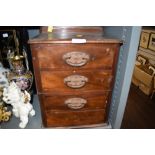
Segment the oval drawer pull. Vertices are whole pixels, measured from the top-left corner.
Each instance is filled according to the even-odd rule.
[[[64,82],[68,87],[73,88],[79,88],[83,87],[86,83],[87,81],[88,83],[88,78],[84,76],[78,75],[71,75],[69,76],[65,78],[64,77]]]
[[[65,101],[64,103],[71,109],[80,109],[84,107],[87,102],[88,101],[82,98],[70,98],[66,100]]]
[[[75,51],[73,52],[69,52],[63,55],[63,61],[64,59],[66,63],[71,66],[77,67],[85,65],[90,59],[90,58],[89,54],[88,54],[84,52]]]

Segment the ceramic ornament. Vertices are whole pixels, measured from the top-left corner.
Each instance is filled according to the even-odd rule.
[[[28,116],[31,115],[29,116],[34,116],[35,114],[35,110],[33,108],[32,104],[30,102],[31,98],[29,93],[26,91],[22,92],[20,88],[19,88],[15,82],[11,82],[9,86],[6,88],[4,88],[3,93],[3,101],[8,104],[12,105],[13,109],[12,108],[13,116],[14,114],[17,118],[18,116],[20,120],[19,127],[21,128],[25,128],[27,124],[29,119]]]

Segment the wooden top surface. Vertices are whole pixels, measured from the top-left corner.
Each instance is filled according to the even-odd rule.
[[[122,44],[122,41],[118,39],[113,39],[101,36],[103,35],[101,34],[96,35],[92,34],[83,32],[78,34],[76,33],[69,33],[65,34],[61,33],[57,33],[51,32],[53,33],[41,33],[41,34],[37,36],[32,39],[31,39],[27,42],[31,44],[44,43],[72,43],[72,39],[86,39],[86,43],[118,43]]]

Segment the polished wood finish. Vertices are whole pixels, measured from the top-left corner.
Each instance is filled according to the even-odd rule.
[[[116,39],[106,39],[101,36],[101,32],[99,33],[94,33],[95,28],[90,32],[85,32],[81,30],[74,31],[73,32],[74,28],[65,31],[60,28],[60,30],[49,33],[41,33],[38,37],[31,40],[29,42],[31,46],[33,58],[33,62],[35,70],[35,76],[37,83],[37,91],[39,96],[41,107],[43,119],[44,126],[49,127],[58,127],[81,126],[85,126],[89,125],[106,123],[108,119],[108,109],[109,109],[115,74],[116,65],[118,57],[119,48],[122,42]],[[72,43],[72,38],[79,38],[86,39],[86,43]],[[80,33],[76,33],[79,31]]]
[[[62,127],[69,126],[75,126],[84,125],[97,124],[105,122],[105,110],[99,109],[101,110],[97,110],[77,111],[51,111],[46,111],[47,123],[47,127],[56,127],[60,126],[60,123]]]
[[[37,51],[38,55],[39,63],[39,67],[41,68],[60,69],[67,70],[78,68],[67,64],[63,58],[63,56],[67,53],[76,51],[81,52],[83,52],[89,54],[90,58],[86,64],[86,65],[80,67],[81,70],[81,68],[88,69],[94,69],[98,68],[105,69],[112,69],[112,67],[114,59],[113,59],[117,53],[119,48],[118,44],[104,44],[104,47],[103,44],[59,44],[44,44],[33,48],[34,51]]]
[[[82,70],[80,71],[75,72],[73,71],[40,71],[41,76],[41,80],[42,92],[46,93],[51,92],[54,90],[56,92],[67,92],[82,91],[100,90],[111,90],[111,84],[110,86],[113,77],[110,75],[112,74],[105,71],[101,70],[84,71]],[[79,88],[72,88],[68,86],[67,85],[64,81],[65,78],[72,75],[81,75],[88,78],[88,82],[85,82],[85,84],[83,87]]]
[[[65,103],[66,100],[72,98],[78,97],[87,100],[87,102],[83,108],[80,109],[83,110],[88,110],[101,109],[105,109],[107,105],[108,98],[109,92],[107,92],[109,91],[105,92],[95,93],[97,92],[89,93],[73,93],[66,95],[46,95],[40,95],[42,98],[44,106],[46,110],[46,111],[51,110],[71,110]]]
[[[81,37],[77,37],[77,33],[70,33],[66,34],[60,33],[43,33],[38,36],[34,37],[34,38],[29,40],[28,42],[32,44],[37,44],[36,46],[38,47],[43,44],[58,44],[63,43],[61,44],[65,43],[67,46],[67,44],[71,44],[72,43],[72,39],[74,38],[79,39],[86,39],[86,43],[89,44],[96,43],[101,44],[105,43],[104,44],[108,43],[109,44],[114,44],[116,43],[118,47],[121,43],[122,45],[122,41],[121,41],[117,39],[113,39],[101,36],[95,35],[96,34],[91,34],[83,33]],[[80,44],[83,45],[85,44]]]

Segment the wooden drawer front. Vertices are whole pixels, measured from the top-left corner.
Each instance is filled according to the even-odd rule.
[[[40,47],[33,51],[38,53],[39,67],[42,68],[61,69],[65,69],[78,68],[80,67],[85,68],[98,68],[111,69],[114,61],[114,56],[118,49],[117,48],[115,44],[55,44],[49,45],[51,44],[45,45],[40,45]]]
[[[86,111],[54,111],[50,111],[46,112],[47,122],[47,127],[59,127],[72,126],[83,125],[87,125],[103,123],[105,122],[105,110],[98,110],[88,111],[88,110]]]
[[[41,95],[44,106],[47,111],[50,110],[83,110],[100,109],[105,109],[106,107],[109,92],[105,92],[101,94],[89,93],[74,95],[73,94],[69,95],[55,95],[51,96],[45,95]]]
[[[76,73],[71,71],[41,71],[41,79],[42,91],[45,92],[72,92],[76,91],[75,92],[79,89],[80,91],[85,90],[87,91],[92,90],[111,90],[111,82],[112,80],[111,71],[77,71]]]

